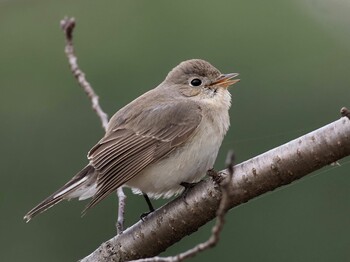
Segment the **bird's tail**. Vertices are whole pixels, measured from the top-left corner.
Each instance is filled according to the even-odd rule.
[[[80,199],[85,199],[92,196],[96,190],[96,180],[97,178],[94,167],[88,165],[83,169],[62,187],[54,193],[47,198],[41,202],[31,210],[24,216],[24,221],[28,222],[35,216],[45,211],[56,204],[65,199],[69,199],[77,197]]]

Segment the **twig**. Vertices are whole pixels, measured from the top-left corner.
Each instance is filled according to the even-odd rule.
[[[87,81],[83,72],[79,67],[77,63],[77,58],[74,51],[73,40],[73,32],[76,23],[74,18],[69,18],[65,17],[60,23],[62,30],[65,32],[66,40],[65,52],[72,72],[79,84],[83,89],[90,99],[92,104],[93,109],[101,120],[104,130],[106,131],[108,123],[108,117],[106,113],[102,109],[99,104],[99,98],[96,94],[88,81]]]
[[[188,250],[175,256],[165,257],[157,257],[159,256],[148,258],[129,261],[131,262],[180,262],[185,260],[185,259],[193,257],[199,253],[208,249],[215,247],[219,241],[221,233],[223,229],[225,221],[225,214],[227,213],[229,205],[228,204],[231,193],[231,189],[232,179],[234,171],[234,162],[235,156],[233,151],[229,151],[227,155],[226,162],[228,173],[226,177],[222,180],[220,184],[221,194],[221,198],[220,202],[219,207],[216,213],[217,219],[215,224],[212,229],[212,233],[210,237],[207,241],[203,242]],[[210,173],[215,181],[219,175],[215,172],[211,171]]]
[[[101,121],[103,129],[106,131],[108,126],[108,117],[106,113],[102,109],[99,103],[99,98],[88,81],[87,81],[84,73],[79,67],[77,62],[77,58],[74,51],[73,38],[73,33],[76,23],[74,17],[70,18],[66,17],[60,21],[60,25],[65,34],[66,43],[65,48],[65,53],[68,59],[71,71],[84,91],[91,100],[92,107]],[[119,200],[118,209],[118,213],[117,228],[118,234],[123,231],[125,203],[126,197],[121,187],[117,189],[118,202]]]
[[[125,208],[126,196],[123,191],[123,188],[121,187],[120,186],[117,190],[117,194],[119,203],[118,208],[118,217],[116,226],[117,230],[117,234],[121,234],[123,232],[124,228],[124,218]]]

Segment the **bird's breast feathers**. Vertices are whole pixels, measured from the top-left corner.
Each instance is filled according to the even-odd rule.
[[[154,198],[164,197],[166,198],[180,193],[184,188],[179,184],[182,182],[197,182],[205,175],[206,171],[213,167],[215,161],[223,139],[229,127],[229,118],[228,111],[230,104],[230,96],[227,100],[220,104],[216,110],[212,110],[211,106],[207,106],[203,108],[203,117],[201,122],[196,131],[186,144],[184,144],[172,152],[168,156],[149,166],[142,172],[126,183],[127,186],[132,187],[135,193],[139,193],[143,192]]]

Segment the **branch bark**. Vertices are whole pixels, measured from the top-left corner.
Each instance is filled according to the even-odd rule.
[[[248,201],[258,196],[299,179],[314,171],[350,155],[350,120],[346,116],[312,132],[262,154],[235,166],[235,170],[231,185],[232,189],[228,205],[232,208]],[[209,179],[201,182],[188,192],[185,203],[182,198],[178,198],[168,203],[146,217],[145,221],[138,222],[120,234],[107,241],[87,257],[83,258],[80,262],[95,262],[124,261],[155,256],[186,236],[198,230],[198,228],[215,218],[220,201],[221,195],[219,188],[213,180]],[[229,171],[223,169],[219,175],[225,177]]]

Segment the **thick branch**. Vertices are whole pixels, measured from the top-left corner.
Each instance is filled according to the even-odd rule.
[[[232,191],[228,205],[232,208],[246,202],[255,197],[297,180],[318,169],[350,155],[350,121],[346,116],[335,122],[244,162],[236,166],[234,176],[231,183]],[[198,184],[186,196],[186,203],[179,197],[147,216],[146,221],[140,221],[129,228],[122,234],[114,237],[104,243],[93,253],[81,260],[83,262],[91,262],[124,261],[157,255],[186,236],[198,230],[202,225],[215,218],[220,200],[220,190],[213,181],[209,179]],[[227,174],[227,170],[222,170],[222,175]]]

